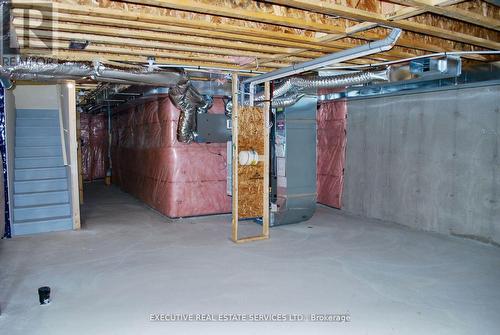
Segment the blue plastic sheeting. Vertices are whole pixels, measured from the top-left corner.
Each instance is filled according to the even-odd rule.
[[[2,165],[4,188],[4,195],[5,203],[4,201],[5,211],[5,228],[4,237],[9,238],[11,237],[11,229],[10,222],[9,205],[8,182],[7,168],[6,145],[6,129],[5,131],[6,123],[5,113],[4,94],[4,88],[0,86],[0,149],[2,161]]]

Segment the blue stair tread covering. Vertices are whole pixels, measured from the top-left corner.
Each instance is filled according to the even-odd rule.
[[[14,208],[20,208],[30,206],[54,204],[69,203],[69,192],[66,190],[63,191],[54,191],[38,192],[22,193],[14,194]]]
[[[14,172],[13,221],[12,230],[14,235],[25,235],[46,232],[72,229],[73,222],[71,214],[70,195],[68,187],[68,175],[67,168],[64,164],[59,115],[58,109],[16,109],[16,122]]]
[[[51,179],[44,179],[32,180],[18,181],[14,181],[14,194],[36,192],[51,191],[68,190],[68,185],[67,178],[55,178]]]
[[[65,216],[63,217],[55,217],[47,219],[41,220],[36,220],[19,222],[15,222],[12,226],[13,234],[17,236],[50,232],[68,230],[72,230],[72,218],[69,216]]]

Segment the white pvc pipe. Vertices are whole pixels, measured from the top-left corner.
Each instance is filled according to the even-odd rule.
[[[239,155],[238,156],[239,164],[244,166],[253,165],[257,165],[259,161],[263,161],[263,157],[260,157],[255,150],[251,150],[249,151],[240,151]]]

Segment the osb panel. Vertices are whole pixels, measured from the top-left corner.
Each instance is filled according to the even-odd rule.
[[[498,7],[481,0],[474,0],[470,1],[467,1],[450,6],[449,8],[458,8],[470,11],[479,14],[497,19],[500,19],[500,10]]]
[[[465,22],[430,13],[425,13],[407,19],[412,21],[457,32],[495,41],[500,40],[500,33],[493,30],[488,29]],[[443,51],[458,50],[481,50],[485,48],[473,47],[465,43],[456,42],[441,38],[413,32],[405,31],[403,36],[406,38],[420,41],[429,44],[441,46]],[[484,2],[479,0],[464,2],[448,8],[458,8],[488,17],[498,19],[500,15],[499,9]],[[405,7],[383,1],[383,8],[381,13],[391,13]],[[379,33],[383,34],[382,30],[373,30]]]
[[[150,14],[175,17],[194,20],[201,20],[218,24],[230,24],[263,29],[262,30],[283,32],[313,37],[315,32],[287,27],[249,21],[196,13],[144,5],[135,4],[118,1],[102,0],[98,1],[92,0],[56,0],[57,2],[66,3],[76,3],[80,5],[126,10],[130,12]],[[309,21],[327,24],[334,26],[345,27],[345,20],[339,20],[330,16],[322,14],[309,12],[303,10],[274,5],[258,1],[244,0],[201,0],[200,3],[219,5],[232,8],[237,8],[283,16],[288,17],[300,18]]]
[[[263,216],[263,193],[264,165],[262,161],[256,165],[252,166],[242,166],[238,165],[238,218],[250,218]],[[262,108],[254,107],[243,107],[238,112],[238,141],[239,151],[255,150],[260,155],[264,155],[264,112]]]
[[[267,31],[280,32],[312,38],[324,36],[324,32],[317,32],[245,20],[157,7],[120,1],[100,0],[55,0],[53,1],[69,4],[77,4],[96,7],[116,9],[138,14],[142,13],[162,16],[176,17],[184,19],[209,22],[215,24],[225,24],[234,26],[255,28]],[[343,28],[357,24],[357,20],[349,20],[331,15],[326,15],[284,6],[273,5],[262,1],[240,0],[197,0],[201,4],[213,4],[229,8],[234,8],[292,18],[299,18],[305,21],[321,23],[327,26]],[[465,43],[456,42],[439,37],[405,31],[400,43],[404,40],[406,47],[396,47],[393,51],[406,53],[410,56],[432,52],[465,50],[484,50],[485,48],[475,46]],[[428,13],[413,17],[408,20],[494,41],[500,41],[500,32],[438,15]],[[380,14],[392,12],[405,7],[387,1],[371,0],[321,0],[326,3],[334,3]],[[500,15],[499,8],[478,0],[471,0],[456,5],[449,8],[458,8],[498,19]],[[387,29],[379,27],[366,32],[356,34],[350,38],[341,41],[356,45],[387,35]],[[219,56],[210,56],[209,60],[217,63],[234,65],[238,62],[231,61],[226,54]],[[187,60],[184,64],[200,65],[199,55],[192,55],[193,60]],[[218,55],[217,51],[207,46],[202,48],[205,54],[210,53]],[[278,63],[276,64],[268,64],[269,67],[281,67],[289,64]],[[486,60],[498,59],[493,56],[481,56]],[[381,60],[387,60],[391,58],[384,55],[378,55]],[[288,62],[299,62],[302,60],[288,58]],[[182,62],[174,57],[173,64]],[[175,53],[180,57],[185,58],[185,54]],[[132,56],[127,57],[133,62]],[[412,42],[416,43],[413,49]],[[262,70],[266,71],[271,69],[267,68]],[[401,58],[408,57],[397,55]],[[168,61],[164,58],[163,63]],[[113,60],[120,60],[115,57]]]

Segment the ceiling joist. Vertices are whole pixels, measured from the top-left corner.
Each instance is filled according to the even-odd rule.
[[[487,28],[495,30],[500,30],[500,21],[493,18],[489,18],[482,15],[478,14],[468,11],[456,8],[448,8],[440,6],[429,4],[430,2],[422,0],[390,0],[391,2],[420,9],[424,12],[429,12],[455,19]]]
[[[294,7],[319,13],[331,15],[335,15],[357,20],[364,21],[375,22],[389,27],[400,28],[405,30],[450,40],[491,49],[496,50],[500,49],[500,42],[494,41],[449,30],[412,21],[404,20],[388,20],[385,16],[381,14],[335,4],[310,0],[269,0],[266,2]],[[161,3],[165,1],[153,0]]]
[[[211,64],[230,69],[257,69],[266,71],[294,64],[384,38],[392,26],[406,31],[392,50],[350,61],[349,64],[368,64],[417,56],[427,53],[500,49],[499,15],[487,15],[478,10],[464,10],[463,0],[367,0],[350,5],[341,5],[331,1],[301,0],[234,1],[164,0],[137,0],[97,2],[90,0],[12,0],[16,31],[22,43],[22,53],[43,53],[48,41],[55,47],[57,58],[92,60],[92,56],[112,62],[144,63],[148,56],[155,56],[157,63],[171,61],[173,65]],[[69,50],[69,41],[73,40],[86,40],[90,42],[85,50]],[[463,58],[482,61],[491,60],[493,56],[469,54]],[[445,18],[436,25],[436,16]]]

